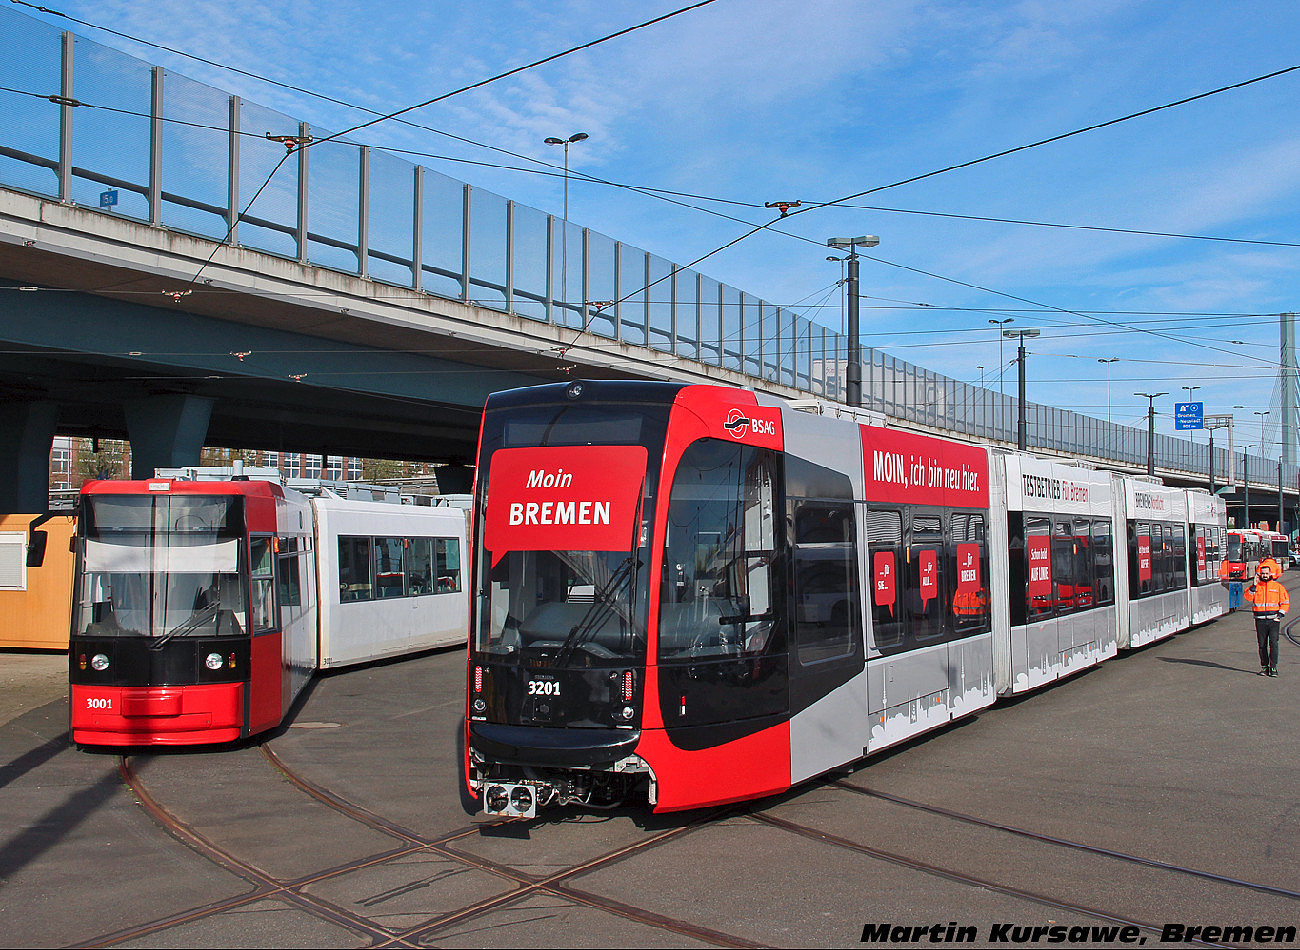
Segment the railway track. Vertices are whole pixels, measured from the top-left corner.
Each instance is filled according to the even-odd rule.
[[[539,899],[577,905],[657,931],[665,940],[720,947],[757,947],[767,945],[748,936],[663,914],[634,899],[616,900],[580,886],[577,879],[737,819],[824,847],[941,879],[948,883],[1037,905],[1055,917],[1092,921],[1102,934],[1109,927],[1133,927],[1158,941],[1164,923],[1081,897],[1064,896],[1047,887],[1024,887],[992,873],[973,873],[958,862],[936,862],[918,853],[922,847],[892,850],[782,815],[782,802],[711,811],[692,821],[646,832],[633,843],[617,846],[586,860],[540,872],[474,854],[464,846],[482,834],[502,831],[521,822],[505,820],[463,826],[430,838],[337,794],[288,765],[268,742],[258,747],[266,766],[311,800],[386,837],[391,846],[293,879],[272,874],[232,848],[216,844],[157,798],[143,774],[135,769],[129,756],[120,758],[117,772],[141,805],[166,832],[208,860],[243,879],[248,889],[239,895],[96,937],[82,946],[105,947],[166,935],[168,931],[269,900],[281,902],[350,933],[374,947],[426,947],[490,926],[494,915]],[[428,856],[495,877],[507,889],[404,926],[389,926],[310,890],[360,869],[377,869],[419,856]],[[934,836],[945,836],[944,826],[957,823],[1047,847],[1177,876],[1200,887],[1243,889],[1273,899],[1300,901],[1300,892],[1242,880],[1021,829],[836,780],[803,790],[840,791],[890,807],[918,813],[935,823]],[[1185,944],[1214,947],[1230,945],[1193,938]],[[845,933],[846,943],[857,935]]]
[[[243,894],[94,938],[81,946],[107,947],[155,936],[171,929],[269,899],[281,900],[325,922],[342,927],[369,941],[373,947],[422,947],[436,940],[438,933],[464,925],[492,911],[539,894],[574,902],[662,931],[708,945],[724,947],[759,947],[758,943],[584,891],[565,883],[570,879],[692,833],[705,822],[688,823],[652,834],[634,844],[614,849],[593,859],[540,876],[455,849],[456,841],[512,822],[505,820],[464,827],[431,839],[343,798],[302,776],[283,762],[268,744],[260,747],[267,764],[306,795],[329,808],[393,839],[393,847],[293,880],[279,879],[230,849],[219,846],[160,802],[126,755],[120,759],[117,771],[126,785],[163,830],[188,847],[246,881],[250,889]],[[429,918],[416,926],[393,930],[308,891],[309,886],[359,870],[400,860],[418,854],[434,854],[498,877],[512,884],[512,890]]]

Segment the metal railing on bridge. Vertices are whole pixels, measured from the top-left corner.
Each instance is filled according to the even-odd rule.
[[[414,290],[467,302],[731,370],[837,401],[842,400],[847,339],[828,327],[636,247],[425,168],[384,150],[338,139],[305,123],[9,9],[0,11],[0,100],[7,120],[0,135],[0,185]],[[1006,444],[1016,443],[1017,400],[997,392],[947,377],[863,347],[863,405],[897,419]],[[1146,466],[1148,432],[1041,404],[1028,405],[1029,447]],[[1154,454],[1158,470],[1206,477],[1209,446],[1158,434]],[[1251,479],[1274,484],[1275,461],[1250,458]],[[1215,450],[1219,482],[1230,469],[1227,451]],[[1300,469],[1287,465],[1283,484],[1295,486]],[[572,299],[559,299],[558,288],[573,288]],[[1244,465],[1238,452],[1231,464],[1239,474]]]

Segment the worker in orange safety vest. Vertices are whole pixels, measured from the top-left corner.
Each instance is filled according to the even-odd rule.
[[[1274,578],[1281,574],[1280,565],[1271,558],[1265,558],[1259,565],[1256,582],[1248,587],[1245,593],[1245,601],[1251,604],[1255,620],[1261,668],[1259,675],[1276,676],[1279,639],[1280,619],[1289,611],[1289,596],[1285,587]]]

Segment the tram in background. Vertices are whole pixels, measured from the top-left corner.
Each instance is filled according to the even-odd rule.
[[[466,790],[490,814],[532,815],[538,806],[642,799],[662,812],[768,795],[988,706],[996,699],[1035,688],[1228,610],[1217,581],[1224,508],[1202,492],[1168,489],[1154,481],[977,446],[799,409],[745,390],[663,383],[576,382],[494,394],[486,404],[478,459],[464,763]],[[1195,568],[1189,571],[1188,538],[1198,538]]]
[[[225,743],[279,726],[314,671],[455,644],[464,640],[468,609],[459,560],[466,541],[465,514],[459,509],[347,500],[327,491],[315,499],[261,479],[197,480],[161,477],[144,481],[97,481],[82,487],[69,654],[72,739],[78,745],[123,746]]]
[[[1255,576],[1259,562],[1265,555],[1261,533],[1252,529],[1235,529],[1227,531],[1223,570],[1223,581],[1251,581]]]
[[[1264,551],[1264,556],[1272,557],[1279,566],[1279,570],[1284,572],[1288,569],[1290,562],[1290,545],[1287,535],[1277,531],[1267,530],[1260,530],[1261,545]]]

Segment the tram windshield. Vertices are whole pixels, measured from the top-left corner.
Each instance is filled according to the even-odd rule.
[[[482,655],[544,663],[551,668],[617,666],[645,660],[647,637],[650,523],[657,472],[649,460],[660,457],[668,406],[567,403],[508,407],[485,415],[476,516],[478,597],[473,648]]]
[[[240,538],[244,535],[243,500],[236,496],[159,495],[90,495],[83,500],[84,539],[73,619],[74,633],[92,636],[142,636],[162,640],[185,636],[236,635],[247,630],[246,595],[240,572]]]

